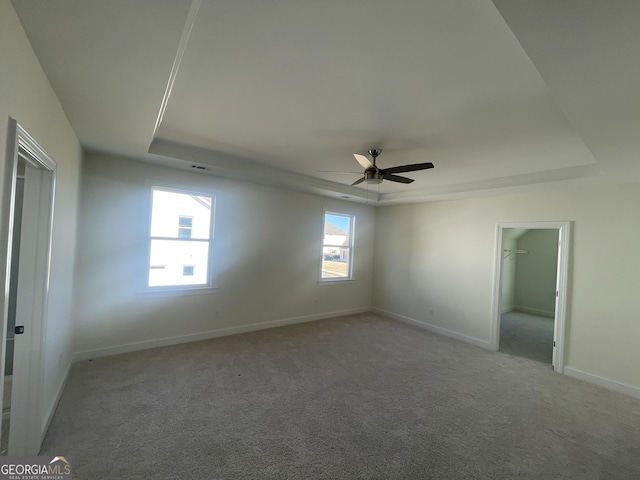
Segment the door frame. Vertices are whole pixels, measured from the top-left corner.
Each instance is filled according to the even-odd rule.
[[[556,281],[556,296],[554,326],[554,344],[552,360],[552,366],[556,372],[563,373],[564,366],[565,332],[567,301],[571,221],[538,221],[536,222],[505,222],[496,224],[496,232],[492,313],[490,340],[491,348],[495,351],[499,350],[501,307],[501,297],[503,258],[503,234],[505,229],[549,229],[558,230],[559,237],[558,244],[558,257]]]
[[[10,118],[8,132],[0,215],[0,227],[5,234],[0,238],[0,287],[3,293],[0,297],[0,313],[2,317],[2,334],[0,367],[4,373],[8,311],[8,302],[11,271],[13,224],[15,213],[15,198],[19,156],[25,160],[31,169],[31,191],[27,191],[27,181],[25,181],[24,202],[26,208],[29,195],[32,207],[33,230],[38,238],[31,240],[32,252],[26,252],[21,245],[21,254],[33,255],[29,271],[24,271],[22,264],[19,270],[19,282],[24,282],[32,288],[33,295],[23,295],[22,306],[28,302],[25,336],[15,341],[16,352],[20,342],[25,350],[21,354],[19,367],[15,361],[12,394],[11,423],[8,455],[38,455],[42,440],[42,398],[44,379],[43,349],[45,345],[46,321],[49,287],[49,277],[56,177],[56,163],[15,119]],[[18,293],[18,310],[21,302],[19,288]],[[0,381],[0,395],[4,386]],[[16,367],[20,370],[16,376]]]

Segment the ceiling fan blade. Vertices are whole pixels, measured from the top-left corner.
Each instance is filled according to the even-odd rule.
[[[424,163],[404,165],[393,167],[388,168],[382,170],[383,174],[389,173],[391,174],[396,173],[400,173],[416,171],[434,168],[434,165],[429,162],[428,163]]]
[[[364,181],[364,177],[361,178],[357,180],[353,183],[351,184],[352,186],[362,183]]]
[[[384,173],[383,178],[386,180],[388,180],[400,183],[408,184],[413,182],[415,180],[409,178],[391,174],[389,173]]]
[[[359,154],[354,154],[355,158],[358,162],[365,170],[374,168],[374,166],[368,158],[363,155]]]
[[[321,170],[317,172],[319,173],[323,173],[342,174],[355,174],[359,175],[363,173],[361,172],[356,172],[338,171],[325,171]]]

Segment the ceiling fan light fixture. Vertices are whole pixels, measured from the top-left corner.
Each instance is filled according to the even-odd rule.
[[[378,184],[382,183],[383,179],[383,175],[380,171],[376,170],[368,170],[364,172],[364,182],[368,184]]]
[[[367,184],[380,184],[384,180],[388,180],[394,182],[406,184],[413,183],[413,179],[397,175],[396,173],[412,172],[416,171],[429,169],[435,166],[429,162],[414,164],[410,164],[381,169],[376,166],[376,159],[382,151],[378,149],[370,149],[369,153],[373,159],[372,163],[366,156],[359,154],[354,154],[356,161],[364,168],[364,172],[363,176],[350,185],[355,186],[363,182]]]

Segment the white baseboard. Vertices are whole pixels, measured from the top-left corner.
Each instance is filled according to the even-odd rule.
[[[547,311],[545,310],[532,308],[524,306],[519,306],[517,305],[513,307],[513,310],[534,315],[547,317],[551,318],[555,318],[555,311]]]
[[[582,371],[574,368],[565,366],[563,370],[564,374],[570,377],[597,385],[613,391],[631,396],[636,398],[640,398],[640,387],[622,383]]]
[[[194,334],[163,338],[80,352],[76,352],[74,356],[74,362],[115,355],[148,349],[177,344],[210,339],[225,336],[256,331],[319,320],[348,315],[370,312],[371,307],[362,307],[352,309],[295,317],[232,327],[223,328]]]
[[[500,312],[501,314],[508,313],[514,310],[516,308],[513,306],[509,306],[501,308]]]
[[[446,336],[490,350],[493,350],[489,342],[462,334],[418,320],[375,307],[371,310],[378,314],[411,324],[428,331]],[[582,371],[571,367],[565,366],[562,373],[570,377],[606,388],[606,389],[631,396],[631,397],[640,398],[640,387],[626,384],[588,373]]]
[[[71,371],[72,365],[71,361],[67,366],[65,374],[56,392],[56,394],[53,400],[47,409],[44,417],[44,421],[41,427],[40,437],[40,444],[42,444],[47,431],[52,420],[56,409],[59,402],[65,386],[66,386]]]
[[[453,331],[415,319],[374,307],[372,310],[375,313],[395,319],[418,327],[434,333],[449,337],[490,350],[494,350],[490,343],[490,342]]]

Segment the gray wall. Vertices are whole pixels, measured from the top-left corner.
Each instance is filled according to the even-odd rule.
[[[218,178],[210,175],[159,167],[112,156],[87,154],[83,169],[75,309],[77,322],[76,348],[81,358],[152,346],[160,342],[186,341],[268,322],[309,319],[369,309],[371,305],[373,250],[375,212],[373,207],[312,195]],[[213,268],[219,289],[216,294],[143,298],[139,294],[146,280],[146,262],[150,208],[148,188],[153,182],[209,192],[216,196]],[[323,208],[355,215],[354,282],[326,285],[319,283],[322,236]]]
[[[555,298],[558,252],[558,230],[534,229],[529,231],[517,240],[517,250],[526,250],[530,253],[517,255],[516,263],[514,304],[516,310],[554,318],[555,312]]]
[[[636,246],[640,233],[640,225],[621,213],[640,203],[640,184],[567,189],[550,187],[543,192],[385,207],[378,210],[376,224],[376,263],[373,302],[378,309],[420,321],[489,347],[492,308],[497,223],[543,221],[573,221],[571,244],[566,331],[565,372],[602,383],[602,379],[630,388],[640,396],[640,352],[636,344],[640,334],[638,316],[637,273],[640,269],[640,252]]]
[[[503,252],[501,296],[501,303],[500,307],[502,313],[510,311],[515,308],[515,293],[516,271],[518,256],[514,251],[518,249],[517,243],[519,238],[528,231],[525,229],[507,228],[503,230]]]
[[[52,248],[49,284],[49,299],[46,315],[48,320],[43,348],[45,370],[44,374],[42,411],[32,413],[42,420],[43,428],[52,411],[72,360],[72,290],[75,254],[78,190],[82,153],[81,147],[49,82],[45,75],[9,0],[0,0],[0,60],[0,153],[5,154],[8,140],[7,136],[9,116],[16,119],[57,162],[56,194],[54,208]],[[2,191],[8,162],[4,161],[0,163],[0,197],[3,209],[8,201],[7,192]]]

